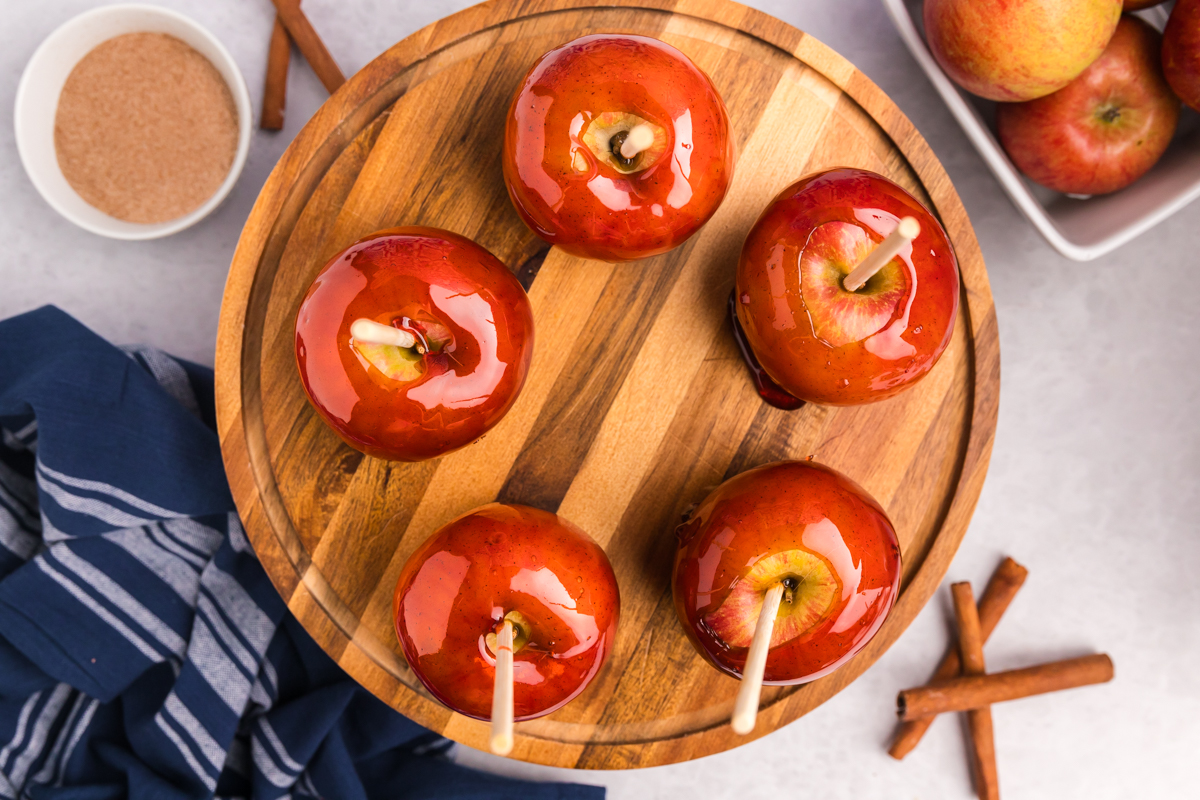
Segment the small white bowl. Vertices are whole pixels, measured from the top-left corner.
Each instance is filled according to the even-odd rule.
[[[17,148],[25,169],[38,192],[56,211],[85,230],[107,237],[126,240],[145,240],[168,236],[189,227],[210,213],[230,193],[247,159],[252,129],[252,109],[245,81],[230,53],[210,32],[180,13],[154,6],[138,4],[123,4],[100,7],[82,14],[61,25],[39,46],[24,70],[17,89],[14,116]],[[114,37],[133,32],[159,32],[177,37],[208,58],[228,85],[238,114],[238,145],[234,161],[222,185],[202,206],[183,216],[166,222],[147,224],[124,221],[108,215],[88,203],[68,184],[58,164],[54,132],[59,97],[67,78],[78,62],[97,45]]]
[[[1200,118],[1185,108],[1177,135],[1161,160],[1144,176],[1125,189],[1105,196],[1078,198],[1053,192],[1030,181],[1017,170],[997,140],[993,125],[995,103],[973,96],[953,83],[933,57],[921,35],[922,0],[882,0],[900,35],[967,135],[1018,209],[1022,211],[1057,251],[1076,262],[1095,259],[1138,237],[1200,196]],[[1165,6],[1158,6],[1137,13],[1161,30],[1166,20]]]

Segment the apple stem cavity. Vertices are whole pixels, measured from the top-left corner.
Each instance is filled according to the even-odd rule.
[[[412,333],[364,318],[354,320],[350,328],[350,333],[354,340],[366,344],[392,345],[404,348],[413,348],[417,343],[417,339]]]
[[[799,581],[794,577],[790,576],[782,580],[781,584],[784,588],[782,602],[786,603],[790,606],[794,601],[794,594],[799,585]]]
[[[914,217],[903,217],[894,230],[858,265],[844,278],[843,285],[848,292],[856,292],[872,277],[894,258],[920,234],[920,224]]]
[[[627,161],[631,160],[654,143],[654,132],[648,124],[642,123],[629,130],[627,135],[620,146],[620,156]]]
[[[742,681],[736,700],[731,722],[732,729],[739,735],[747,735],[754,730],[759,704],[762,684],[775,621],[785,590],[784,582],[780,582],[771,587],[765,596],[743,670]]]
[[[509,755],[513,747],[514,698],[513,653],[514,628],[511,620],[505,619],[501,628],[496,637],[496,662],[491,721],[490,747],[493,753],[503,756]]]

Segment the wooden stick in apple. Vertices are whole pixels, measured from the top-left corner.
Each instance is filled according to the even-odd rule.
[[[632,159],[641,152],[649,148],[654,142],[654,131],[648,124],[640,124],[630,129],[625,140],[621,143],[620,151],[621,157],[627,160]]]
[[[361,318],[354,321],[350,328],[350,334],[357,341],[369,344],[375,344],[392,345],[407,348],[413,347],[417,343],[416,338],[412,333],[390,326],[381,324],[365,318]]]
[[[903,217],[894,230],[857,266],[844,278],[843,285],[847,291],[854,292],[861,288],[874,275],[900,253],[902,249],[914,240],[920,233],[920,223],[913,217]]]
[[[759,705],[762,683],[775,622],[785,589],[782,582],[771,587],[766,594],[749,649],[742,675],[742,680],[735,703],[731,724],[735,733],[746,735],[754,729]]]
[[[490,745],[492,752],[498,755],[508,755],[513,747],[514,696],[513,653],[514,630],[512,621],[506,618],[496,637],[496,662],[491,721],[491,732]]]

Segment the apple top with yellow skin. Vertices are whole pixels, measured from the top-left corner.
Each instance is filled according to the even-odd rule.
[[[1162,63],[1166,79],[1179,98],[1193,110],[1200,111],[1200,0],[1178,0],[1172,11],[1164,32],[1162,47]]]
[[[1007,0],[1003,2],[972,0],[924,0],[924,28],[930,50],[951,79],[970,92],[992,100],[1015,102],[1034,99],[1063,88],[1099,56],[1111,37],[1122,12],[1123,0]]]
[[[776,685],[808,682],[832,672],[865,646],[882,625],[898,593],[901,559],[897,535],[883,510],[860,486],[831,468],[809,462],[778,462],[743,472],[716,488],[677,530],[679,542],[674,565],[673,590],[676,613],[696,649],[720,670],[740,678],[767,591],[783,582],[785,596],[775,621],[763,682]]]
[[[436,457],[474,442],[500,420],[515,401],[523,385],[532,355],[534,331],[532,309],[523,288],[502,262],[473,241],[447,231],[423,227],[403,227],[373,233],[335,256],[318,274],[298,310],[295,326],[296,359],[304,389],[321,418],[348,444],[369,455],[389,460],[417,461]],[[364,341],[352,335],[352,327],[362,318],[411,335],[414,343],[409,348]]]
[[[514,97],[507,116],[502,166],[510,198],[525,223],[545,240],[574,255],[608,261],[628,261],[664,253],[685,241],[713,215],[728,190],[734,167],[734,148],[726,108],[709,78],[679,50],[653,38],[628,35],[587,35],[549,51],[533,66]],[[628,160],[622,154],[622,146],[638,127],[646,138],[645,148]]]
[[[864,170],[842,168],[809,175],[779,193],[748,234],[736,272],[735,309],[747,343],[770,378],[798,399],[828,405],[856,405],[881,400],[901,392],[928,373],[949,344],[957,314],[959,298],[959,272],[953,248],[940,223],[906,190],[880,175]],[[919,236],[855,293],[846,291],[842,280],[893,230],[902,217],[914,217],[920,225]]]
[[[523,506],[488,504],[454,520],[435,533],[407,561],[398,580],[393,607],[397,635],[412,670],[435,697],[455,711],[477,719],[490,719],[495,673],[495,638],[506,617],[514,624],[514,714],[517,721],[549,714],[577,696],[597,674],[614,644],[619,616],[619,588],[603,550],[581,530],[555,514]]]

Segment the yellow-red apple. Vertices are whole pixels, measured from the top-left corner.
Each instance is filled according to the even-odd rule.
[[[1121,0],[924,0],[924,26],[930,49],[947,74],[967,91],[992,100],[1016,102],[1037,98],[1061,89],[1088,67],[1103,51],[1115,29],[1123,8]]]
[[[1138,17],[1124,16],[1104,54],[1070,85],[1048,96],[1023,103],[1002,104],[997,107],[997,125],[1000,141],[1017,167],[1034,181],[1060,192],[1085,195],[1105,194],[1123,188],[1142,176],[1159,160],[1175,133],[1181,106],[1164,78],[1160,62],[1161,35]]]

